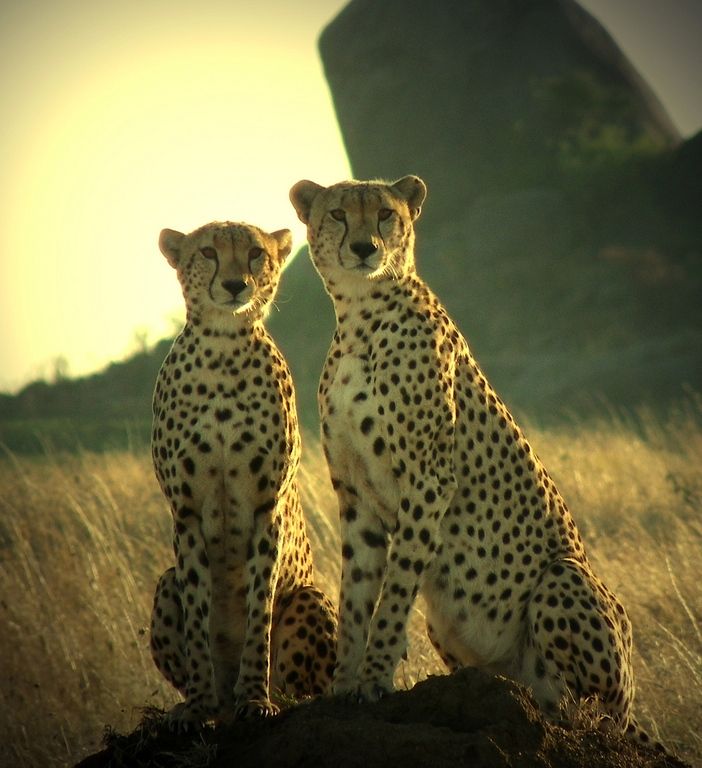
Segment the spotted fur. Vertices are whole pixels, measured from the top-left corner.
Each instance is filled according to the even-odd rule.
[[[420,178],[407,176],[394,183],[349,181],[325,188],[304,180],[291,189],[291,201],[308,230],[311,257],[335,306],[337,325],[318,388],[323,444],[338,501],[342,535],[342,564],[338,661],[333,690],[372,700],[393,689],[393,674],[407,647],[406,620],[419,588],[427,601],[428,635],[451,671],[467,664],[515,678],[530,687],[545,712],[559,717],[565,702],[594,696],[620,729],[641,733],[630,712],[634,693],[631,624],[620,601],[592,572],[580,535],[560,493],[501,399],[493,390],[443,306],[415,270],[413,227],[427,191]]]
[[[264,313],[274,297],[281,271],[292,246],[288,229],[269,234],[251,225],[228,223],[210,223],[187,235],[167,229],[161,233],[160,248],[177,273],[186,302],[187,320],[158,374],[153,403],[152,455],[157,477],[173,513],[175,565],[161,576],[155,594],[151,631],[151,650],[157,667],[186,699],[168,715],[174,727],[186,727],[216,717],[274,714],[278,709],[270,700],[270,684],[296,696],[321,693],[328,689],[335,658],[336,613],[325,595],[313,586],[313,563],[296,481],[301,449],[293,384],[287,364],[263,324]]]

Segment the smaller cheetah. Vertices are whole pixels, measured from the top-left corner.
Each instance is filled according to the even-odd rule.
[[[211,718],[266,716],[278,712],[270,697],[270,685],[296,697],[327,692],[335,662],[336,614],[328,598],[312,585],[313,563],[296,481],[300,455],[300,440],[292,378],[286,362],[263,325],[264,315],[272,300],[292,241],[288,229],[267,233],[252,225],[215,221],[187,234],[165,229],[158,244],[181,283],[187,311],[186,323],[159,371],[153,402],[152,456],[157,477],[173,513],[175,565],[161,576],[156,590],[151,625],[151,651],[157,667],[186,699],[168,714],[172,728],[185,729]]]
[[[342,563],[338,657],[333,690],[372,700],[393,689],[393,673],[407,646],[407,617],[420,588],[427,602],[428,635],[451,671],[467,664],[515,678],[529,687],[545,712],[557,717],[568,700],[595,697],[619,728],[646,739],[630,712],[634,693],[631,625],[619,600],[593,573],[575,523],[555,485],[508,410],[487,381],[454,322],[415,269],[414,226],[427,192],[423,181],[409,175],[393,183],[348,181],[325,188],[305,179],[291,188],[290,199],[307,229],[311,257],[334,304],[337,326],[321,376],[318,395],[324,450],[339,505],[342,540]]]

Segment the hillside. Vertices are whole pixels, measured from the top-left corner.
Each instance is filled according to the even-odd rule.
[[[41,380],[30,383],[14,395],[0,394],[0,443],[17,452],[34,452],[48,448],[74,450],[80,447],[101,450],[114,448],[141,447],[148,445],[151,417],[151,398],[157,373],[171,343],[170,339],[163,339],[150,349],[139,352],[122,361],[115,361],[103,370],[89,376],[66,378],[50,383]]]

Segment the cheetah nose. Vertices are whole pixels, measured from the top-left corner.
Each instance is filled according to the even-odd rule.
[[[222,286],[233,296],[231,297],[236,297],[246,286],[246,282],[239,280],[227,280],[222,283]]]
[[[361,260],[365,260],[372,255],[378,250],[376,245],[371,242],[366,242],[360,241],[358,242],[354,242],[350,244],[350,248],[353,253],[358,256]]]

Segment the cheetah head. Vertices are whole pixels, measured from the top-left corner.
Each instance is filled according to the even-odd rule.
[[[198,315],[218,313],[241,315],[264,312],[274,298],[284,263],[292,248],[291,232],[286,229],[268,233],[252,225],[228,222],[215,222],[204,225],[188,235],[168,228],[161,231],[158,245],[171,266],[176,269],[189,313]]]
[[[391,183],[380,181],[347,181],[324,187],[307,180],[300,181],[290,190],[290,199],[301,221],[307,225],[309,246],[314,264],[328,288],[342,282],[347,285],[353,282],[363,283],[385,277],[398,277],[414,269],[413,241],[414,237],[413,223],[419,217],[426,194],[426,186],[420,178],[410,175]]]

